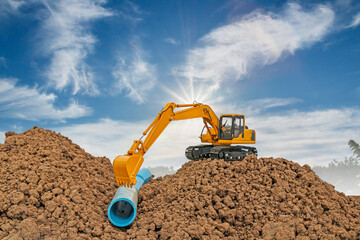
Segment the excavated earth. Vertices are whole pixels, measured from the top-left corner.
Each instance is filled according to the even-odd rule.
[[[183,165],[176,174],[152,180],[141,188],[137,216],[134,222],[126,228],[116,228],[109,223],[107,216],[107,208],[117,188],[110,161],[104,157],[93,157],[67,138],[55,132],[36,127],[18,135],[12,132],[6,133],[5,143],[0,145],[0,239],[176,239],[350,239],[360,239],[360,198],[350,197],[334,190],[333,186],[321,180],[307,165],[302,166],[284,159],[263,158],[257,159],[253,154],[240,162],[225,162],[221,160],[190,161]]]

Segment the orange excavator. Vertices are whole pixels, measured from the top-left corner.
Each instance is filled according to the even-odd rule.
[[[171,121],[198,118],[203,118],[204,127],[201,133],[201,142],[206,144],[188,147],[185,152],[186,157],[191,160],[198,160],[203,158],[222,159],[229,161],[241,160],[247,156],[253,154],[257,155],[257,150],[253,147],[231,144],[255,144],[256,140],[256,135],[255,130],[248,129],[245,123],[245,115],[231,114],[221,115],[219,119],[212,109],[208,106],[200,103],[188,104],[183,104],[167,103],[155,119],[143,133],[143,135],[139,140],[135,140],[133,144],[126,155],[116,157],[113,164],[113,168],[118,186],[126,186],[130,187],[136,184],[136,176],[144,160],[143,156],[161,134]],[[182,110],[174,111],[179,108]],[[203,132],[206,127],[206,133]]]

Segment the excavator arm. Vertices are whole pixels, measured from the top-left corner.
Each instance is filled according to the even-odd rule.
[[[197,118],[203,118],[203,121],[207,130],[208,138],[214,143],[218,141],[219,121],[217,116],[209,106],[198,103],[190,104],[182,104],[168,103],[144,132],[142,137],[137,141],[136,139],[126,155],[116,157],[113,164],[113,168],[118,186],[132,186],[136,184],[136,180],[135,178],[144,160],[144,155],[161,134],[171,121],[176,120],[183,120]],[[176,108],[186,108],[178,111],[175,111]],[[145,137],[144,141],[141,140]]]

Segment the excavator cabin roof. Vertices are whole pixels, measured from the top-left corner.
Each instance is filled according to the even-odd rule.
[[[220,115],[220,117],[229,117],[240,116],[244,117],[244,115],[240,114],[222,114],[224,115]]]

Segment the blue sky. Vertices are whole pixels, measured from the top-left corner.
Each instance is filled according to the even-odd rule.
[[[125,153],[167,102],[186,103],[197,101],[210,105],[218,115],[229,113],[245,114],[248,127],[257,131],[257,146],[260,157],[283,157],[303,164],[324,165],[334,159],[341,160],[351,155],[347,145],[349,138],[360,142],[360,3],[356,1],[256,1],[116,1],[94,0],[2,0],[0,4],[0,141],[3,142],[5,131],[22,132],[36,125],[59,132],[71,139],[93,155],[113,158],[117,155]],[[146,155],[144,166],[168,165],[178,167],[185,162],[184,151],[187,146],[199,144],[198,137],[202,128],[202,120],[197,119],[181,122],[173,122],[164,132]]]

